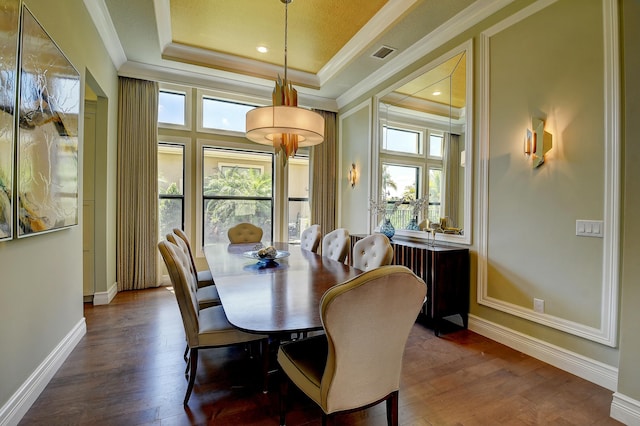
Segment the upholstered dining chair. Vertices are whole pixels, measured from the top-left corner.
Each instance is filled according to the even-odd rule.
[[[351,411],[369,407],[386,400],[387,408],[387,421],[389,425],[398,425],[398,397],[403,354],[408,336],[418,314],[427,291],[426,284],[406,267],[397,265],[387,265],[364,273],[350,280],[329,289],[323,296],[320,303],[320,312],[325,334],[282,344],[277,352],[277,359],[284,375],[281,385],[280,406],[280,425],[285,424],[288,385],[291,381],[323,410],[322,425],[340,412]]]
[[[343,228],[339,228],[325,235],[322,242],[322,255],[343,263],[347,256],[350,246],[350,236],[348,231]]]
[[[221,303],[217,289],[214,285],[202,287],[196,286],[194,290],[198,304],[200,309],[220,305]],[[175,233],[170,233],[165,236],[166,240],[173,244],[181,250],[183,254],[189,258],[189,272],[193,274],[197,277],[197,273],[193,264],[187,245],[182,238],[178,237]]]
[[[261,228],[249,223],[240,223],[229,229],[227,234],[229,240],[231,244],[250,243],[257,243],[261,241],[263,235],[263,231]]]
[[[313,252],[316,252],[322,237],[320,227],[318,224],[314,224],[304,230],[301,235],[301,241],[300,243],[301,249]]]
[[[382,234],[373,234],[361,239],[354,244],[352,257],[353,259],[353,267],[366,271],[382,266],[392,264],[394,250],[388,238]]]
[[[203,309],[199,309],[194,290],[196,288],[195,275],[191,272],[189,259],[179,247],[167,241],[159,241],[158,247],[169,272],[182,319],[189,350],[188,384],[183,404],[187,405],[194,386],[196,376],[198,360],[198,350],[208,348],[214,348],[260,341],[261,345],[264,391],[267,387],[268,361],[269,354],[268,347],[268,336],[246,333],[234,327],[228,322],[222,306],[214,306]]]
[[[184,241],[188,249],[188,253],[191,260],[192,266],[197,275],[198,287],[204,287],[214,285],[214,281],[212,276],[210,270],[198,271],[196,267],[194,258],[193,253],[189,239],[184,231],[179,228],[174,228],[173,233]]]

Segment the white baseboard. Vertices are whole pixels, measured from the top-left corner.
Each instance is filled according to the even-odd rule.
[[[613,396],[611,407],[610,416],[615,419],[629,426],[640,426],[640,401],[635,400],[624,395],[616,391]]]
[[[491,322],[473,315],[469,315],[469,329],[475,332],[549,364],[603,387],[615,392],[617,388],[618,372],[617,368],[586,357],[524,334]]]
[[[97,292],[94,294],[93,303],[95,305],[104,305],[109,304],[112,299],[116,296],[117,292],[117,282],[114,282],[106,292]]]
[[[35,370],[29,377],[11,397],[4,406],[0,407],[0,426],[10,426],[17,425],[44,389],[82,337],[86,334],[86,326],[85,319],[82,318]]]

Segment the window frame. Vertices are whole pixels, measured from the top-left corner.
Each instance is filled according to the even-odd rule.
[[[189,131],[192,129],[192,89],[188,87],[166,83],[159,83],[159,92],[179,94],[185,94],[185,124],[182,125],[160,122],[158,118],[157,124],[159,128],[180,130]]]
[[[429,146],[431,134],[442,136],[444,142],[445,131],[441,129],[436,125],[431,126],[429,123],[419,124],[411,123],[404,121],[399,117],[394,117],[394,120],[388,120],[383,118],[379,119],[378,129],[380,133],[377,146],[378,177],[375,181],[374,191],[378,190],[377,195],[379,198],[382,191],[382,175],[383,165],[393,165],[413,167],[418,168],[418,179],[416,193],[417,198],[423,197],[428,194],[429,188],[429,169],[444,171],[444,158],[429,156]],[[401,130],[406,130],[421,133],[422,140],[421,144],[422,154],[414,154],[398,151],[383,149],[383,139],[382,134],[385,126]],[[372,224],[374,232],[379,230],[379,226],[380,218],[376,218],[376,223]],[[400,231],[409,233],[416,232],[404,229],[397,229],[396,232]],[[428,212],[424,216],[417,219],[420,222],[428,217]],[[443,207],[442,200],[438,204],[441,213]],[[441,183],[441,193],[443,190],[441,181]],[[403,204],[408,204],[408,202],[403,202]]]
[[[297,244],[291,241],[289,237],[288,228],[291,218],[289,216],[289,210],[290,212],[289,203],[292,202],[305,202],[309,203],[309,210],[311,207],[310,203],[311,181],[311,177],[309,173],[307,177],[308,179],[308,193],[307,197],[293,197],[289,196],[289,184],[288,186],[290,168],[287,166],[286,175],[287,182],[286,197],[285,201],[286,207],[284,213],[286,216],[286,223],[282,225],[286,225],[287,242],[294,244]],[[288,160],[289,162],[304,159],[307,161],[307,167],[310,172],[311,168],[311,163],[310,154],[308,148],[303,148],[297,152],[293,158]]]
[[[217,90],[203,89],[196,89],[197,109],[197,123],[196,128],[197,132],[207,134],[231,136],[245,138],[245,131],[232,131],[228,130],[207,128],[203,126],[204,103],[204,98],[212,98],[218,101],[258,107],[269,105],[265,99],[257,97],[230,93]]]
[[[276,157],[274,153],[264,149],[249,149],[245,146],[241,147],[237,144],[221,143],[217,141],[198,139],[197,146],[198,152],[196,160],[197,164],[197,185],[196,189],[198,193],[196,207],[197,210],[196,219],[198,246],[196,250],[198,256],[204,256],[203,248],[205,240],[204,236],[205,226],[205,209],[206,200],[211,199],[229,199],[229,196],[204,196],[204,173],[203,166],[205,149],[210,149],[231,152],[235,152],[251,154],[270,155],[272,159],[271,163],[272,171],[272,193],[270,198],[264,197],[232,197],[238,200],[252,200],[256,201],[271,200],[271,209],[272,235],[263,235],[263,240],[272,241],[276,233],[275,216],[277,205],[277,193],[276,172],[277,168],[275,166]],[[261,148],[257,144],[256,147]]]
[[[379,127],[380,141],[378,149],[381,155],[402,156],[418,159],[421,159],[425,157],[425,152],[428,152],[428,135],[427,130],[423,126],[419,126],[396,120],[380,120]],[[403,131],[414,132],[419,134],[419,153],[412,153],[401,151],[391,150],[383,148],[384,135],[385,127]]]

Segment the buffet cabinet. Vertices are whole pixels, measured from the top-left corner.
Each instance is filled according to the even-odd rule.
[[[436,335],[440,335],[441,327],[445,317],[459,315],[465,329],[468,325],[468,318],[470,291],[469,284],[470,280],[469,271],[469,252],[468,248],[434,245],[424,243],[393,239],[391,243],[394,250],[393,264],[402,265],[407,267],[424,280],[427,285],[427,297],[422,309],[421,315],[431,324]],[[351,235],[351,253],[356,242],[367,235]]]

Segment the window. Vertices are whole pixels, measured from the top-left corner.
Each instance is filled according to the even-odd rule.
[[[429,221],[434,222],[439,222],[440,217],[442,217],[442,207],[441,203],[442,197],[442,169],[433,168],[429,168],[429,196],[428,213],[427,213]]]
[[[203,209],[202,213],[203,225],[203,245],[219,242],[228,242],[227,232],[229,228],[241,222],[249,222],[263,229],[263,240],[272,241],[273,195],[273,154],[226,150],[204,146],[202,154],[202,179]]]
[[[288,160],[288,236],[289,242],[296,243],[300,242],[301,233],[310,225],[309,183],[309,158],[297,156]]]
[[[202,96],[202,128],[205,129],[239,132],[244,133],[246,124],[245,118],[248,111],[255,108],[255,105],[250,105],[220,100],[205,96]]]
[[[442,159],[443,155],[443,142],[444,138],[442,134],[438,134],[430,133],[429,136],[429,157]]]
[[[186,93],[176,92],[164,90],[159,90],[159,97],[158,122],[160,123],[179,126],[186,126]]]
[[[159,239],[161,239],[174,228],[184,229],[184,212],[185,208],[184,199],[184,146],[175,144],[163,143],[159,143],[158,148],[158,188],[159,198],[158,207]]]
[[[382,149],[384,150],[412,154],[421,154],[422,150],[422,132],[413,130],[383,126],[382,136]]]
[[[401,165],[382,162],[382,186],[384,195],[389,203],[388,212],[394,211],[389,218],[394,227],[398,229],[406,229],[412,217],[412,211],[408,201],[417,198],[416,195],[420,189],[419,185],[421,168],[418,166]],[[402,201],[402,204],[398,205],[396,209],[393,209],[393,204],[398,201]]]
[[[388,202],[387,210],[390,221],[397,230],[407,229],[412,219],[416,219],[418,223],[427,220],[438,222],[442,212],[441,199],[443,179],[443,154],[444,132],[414,125],[404,124],[398,120],[393,125],[381,124],[380,168],[380,196],[385,198]],[[411,201],[428,196],[429,200],[427,211],[415,218]],[[427,141],[425,146],[423,140]]]

